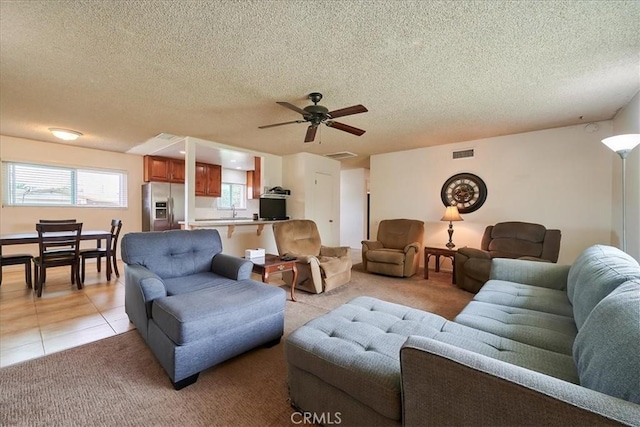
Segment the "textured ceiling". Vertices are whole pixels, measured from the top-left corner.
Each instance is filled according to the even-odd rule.
[[[79,130],[85,136],[70,144],[125,152],[162,132],[193,137],[279,155],[304,151],[320,154],[349,151],[359,155],[345,166],[366,166],[368,155],[608,119],[629,102],[640,86],[640,1],[330,1],[30,1],[1,1],[0,6],[0,130],[1,134],[59,143],[47,130],[50,126]],[[305,123],[260,130],[258,126],[299,119],[299,114],[274,103],[281,100],[303,107],[310,104],[306,96],[315,90],[324,94],[321,104],[332,110],[363,103],[370,112],[342,118],[338,121],[367,130],[361,138],[323,125],[314,143],[304,144]]]

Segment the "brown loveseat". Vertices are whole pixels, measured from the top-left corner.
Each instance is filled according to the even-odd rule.
[[[322,246],[317,226],[313,220],[293,220],[281,221],[273,223],[273,230],[279,255],[289,255],[297,258],[296,264],[298,271],[296,289],[301,289],[316,294],[324,292],[348,283],[351,278],[352,261],[349,247],[334,247]],[[288,285],[292,285],[293,275],[289,272],[283,272],[283,279]]]
[[[408,219],[389,219],[380,222],[377,234],[377,241],[362,241],[362,260],[365,271],[386,275],[400,277],[409,277],[415,274],[418,269],[420,261],[420,253],[423,241],[424,225],[423,221]]]
[[[546,229],[543,225],[537,223],[515,222],[503,222],[486,228],[481,243],[481,249],[465,247],[458,249],[455,258],[455,275],[456,283],[460,288],[476,293],[488,281],[492,258],[507,258],[551,262],[557,262],[560,248],[561,232],[557,230]]]

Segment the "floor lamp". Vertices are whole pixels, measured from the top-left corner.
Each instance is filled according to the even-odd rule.
[[[640,134],[624,134],[606,138],[601,141],[613,151],[619,154],[622,160],[622,250],[626,253],[626,178],[626,159],[631,151],[640,143]]]

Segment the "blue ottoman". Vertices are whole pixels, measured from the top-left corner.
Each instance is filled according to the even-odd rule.
[[[175,384],[196,374],[203,370],[260,345],[273,345],[278,343],[283,333],[285,293],[280,289],[250,280],[234,282],[232,292],[228,287],[218,286],[184,294],[162,297],[154,300],[148,338],[152,348],[161,349],[154,353]],[[197,378],[191,378],[192,382]]]

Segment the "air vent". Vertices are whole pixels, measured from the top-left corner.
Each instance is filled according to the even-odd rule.
[[[172,134],[166,133],[161,133],[156,136],[155,137],[155,138],[165,140],[171,140],[175,138],[177,138],[177,136]]]
[[[472,158],[474,157],[474,149],[464,149],[466,150],[453,151],[452,156],[453,159]]]
[[[357,155],[357,154],[350,152],[345,151],[343,152],[338,152],[325,155],[325,157],[327,157],[331,158],[335,160],[340,160],[358,156]]]

